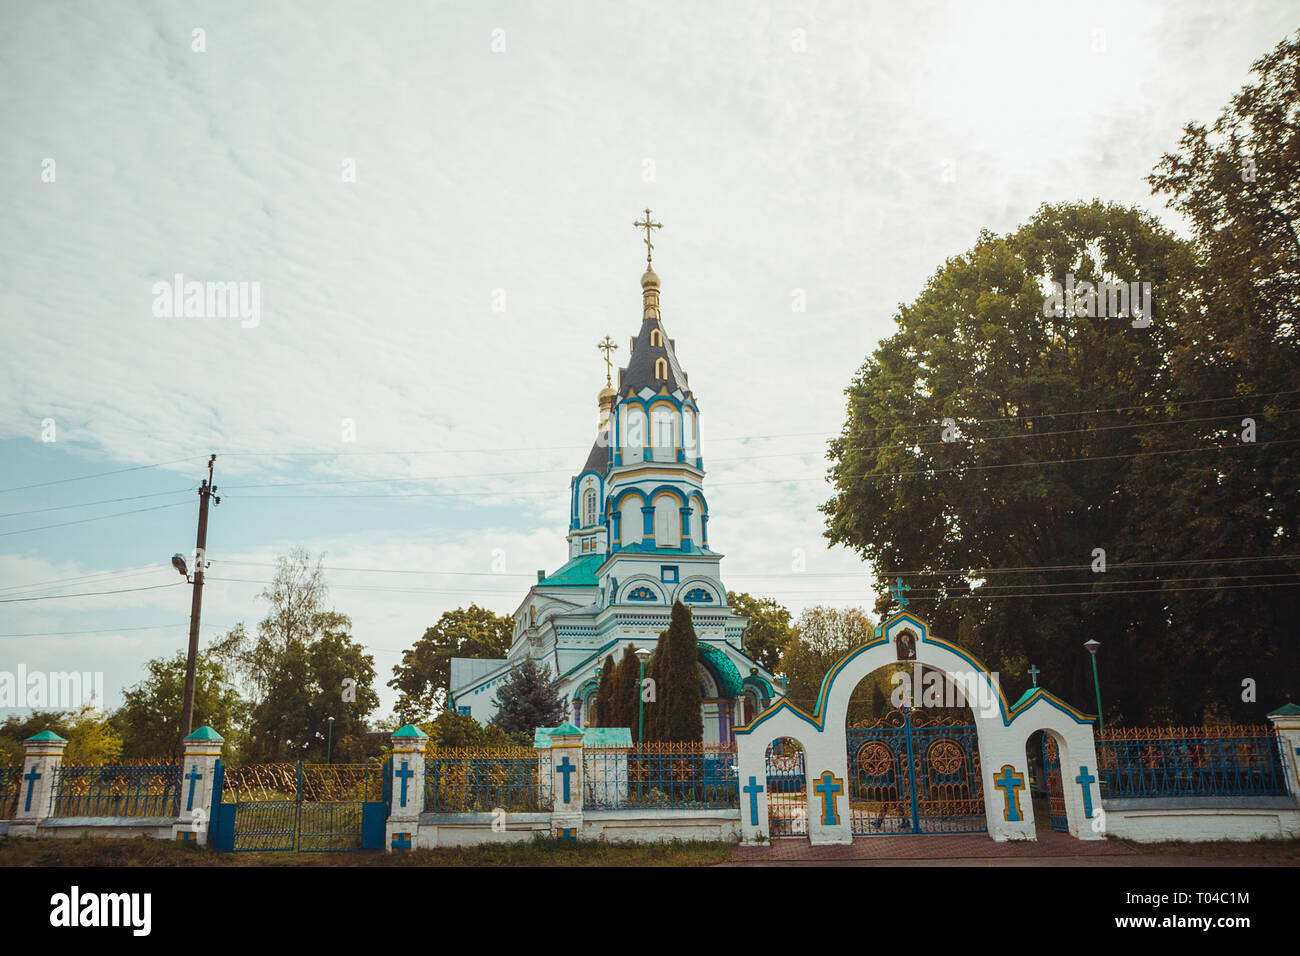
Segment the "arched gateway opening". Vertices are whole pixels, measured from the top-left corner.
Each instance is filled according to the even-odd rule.
[[[771,830],[770,806],[777,796],[770,771],[770,743],[781,737],[799,741],[808,836],[814,845],[845,843],[882,834],[986,832],[996,841],[1036,838],[1027,749],[1028,738],[1043,730],[1057,746],[1062,766],[1079,767],[1073,790],[1066,775],[1064,806],[1071,834],[1084,840],[1102,837],[1085,819],[1100,804],[1091,718],[1037,686],[1012,705],[1003,694],[997,676],[965,650],[931,634],[925,621],[904,612],[894,615],[877,629],[874,639],[843,656],[828,672],[811,713],[783,699],[736,730],[739,776],[748,798],[741,801],[742,833],[745,842],[762,842]],[[854,689],[881,670],[898,676],[888,712],[851,719]]]

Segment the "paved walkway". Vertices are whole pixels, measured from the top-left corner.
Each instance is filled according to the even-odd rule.
[[[995,842],[985,834],[912,835],[859,837],[850,845],[812,847],[805,838],[777,838],[770,847],[735,847],[732,858],[735,863],[767,863],[805,861],[959,861],[1021,858],[1027,859],[1123,857],[1141,857],[1138,853],[1124,844],[1113,840],[1080,841],[1061,832],[1039,832],[1037,841],[1019,841]]]

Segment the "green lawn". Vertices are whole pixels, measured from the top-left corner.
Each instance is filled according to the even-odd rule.
[[[172,841],[145,838],[121,839],[84,837],[77,839],[49,839],[35,840],[0,838],[0,866],[154,867],[159,866],[608,866],[700,866],[729,861],[733,844],[728,842],[676,842],[647,844],[614,844],[598,841],[567,843],[550,840],[460,848],[444,848],[399,854],[368,852],[338,854],[320,853],[219,853],[203,848]]]

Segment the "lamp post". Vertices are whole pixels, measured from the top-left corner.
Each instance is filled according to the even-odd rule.
[[[327,718],[328,722],[327,753],[327,764],[331,764],[332,752],[332,729],[335,718],[331,716]]]
[[[635,650],[640,666],[640,680],[638,686],[638,744],[643,743],[644,719],[644,697],[645,663],[651,652],[643,646]]]
[[[1092,668],[1098,713],[1099,729],[1104,731],[1104,719],[1102,715],[1102,710],[1097,663],[1096,659],[1097,651],[1101,644],[1093,638],[1083,644],[1090,654],[1092,661]]]

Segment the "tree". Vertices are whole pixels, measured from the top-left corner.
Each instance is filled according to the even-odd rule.
[[[615,726],[608,722],[614,716],[617,705],[615,699],[616,667],[614,655],[610,653],[606,658],[602,667],[596,697],[596,713],[584,717],[584,723],[593,726]]]
[[[655,726],[655,739],[671,742],[698,742],[703,739],[702,700],[700,688],[697,638],[688,607],[677,601],[672,608],[669,628],[661,637],[656,655],[660,660],[656,667],[657,719]]]
[[[944,263],[915,302],[899,309],[896,333],[881,342],[848,387],[848,415],[843,431],[830,445],[832,499],[823,506],[829,539],[857,550],[874,567],[880,614],[891,608],[887,587],[905,575],[912,610],[929,621],[936,632],[971,648],[995,671],[1011,697],[1027,687],[1030,661],[1041,666],[1046,686],[1078,704],[1091,699],[1089,663],[1080,645],[1094,634],[1116,635],[1115,621],[1125,621],[1128,632],[1112,640],[1108,681],[1112,699],[1130,708],[1140,691],[1178,683],[1157,674],[1167,625],[1162,601],[1119,586],[1109,590],[1090,566],[1099,547],[1111,563],[1146,561],[1152,543],[1139,535],[1147,505],[1163,489],[1142,487],[1135,455],[1146,451],[1141,430],[1158,431],[1170,418],[1166,405],[1173,388],[1166,355],[1188,311],[1194,264],[1192,249],[1139,209],[1096,203],[1043,206],[1025,226],[1008,237],[982,232],[973,249]],[[1157,292],[1152,325],[1135,329],[1129,316],[1052,315],[1049,282],[1065,285],[1071,281],[1149,281]],[[1140,570],[1123,577],[1153,577]]]
[[[515,668],[498,689],[496,695],[497,711],[491,722],[513,736],[530,737],[538,727],[554,727],[561,723],[565,715],[565,706],[558,693],[558,684],[551,679],[549,671],[532,659],[527,658]]]
[[[122,756],[128,758],[162,757],[173,752],[179,738],[187,656],[182,652],[167,658],[155,658],[146,664],[147,678],[123,692],[123,704],[113,713],[110,721],[122,742]],[[194,727],[211,726],[232,743],[247,719],[248,707],[231,683],[226,667],[208,652],[201,652],[197,658],[194,706]]]
[[[790,625],[791,616],[788,610],[772,599],[755,597],[745,593],[728,592],[728,602],[735,613],[748,617],[751,621],[744,633],[743,641],[746,653],[768,671],[776,671],[785,647],[791,636]]]
[[[795,623],[780,666],[786,680],[786,698],[809,713],[813,711],[823,679],[831,667],[848,652],[874,638],[874,625],[870,617],[860,609],[814,606],[805,609]],[[851,707],[850,720],[864,716]]]
[[[461,608],[444,612],[436,625],[426,629],[424,634],[410,649],[403,652],[402,662],[393,668],[394,677],[387,684],[399,692],[397,711],[402,723],[416,723],[426,720],[445,706],[450,682],[450,662],[453,657],[504,659],[511,646],[512,620],[471,603],[469,609]]]
[[[430,738],[425,750],[436,749],[502,747],[523,745],[532,746],[532,739],[507,734],[501,727],[493,724],[483,725],[472,717],[445,710],[439,717],[420,726]]]
[[[373,684],[375,674],[373,659],[348,633],[351,623],[347,616],[327,611],[314,623],[321,633],[310,643],[292,642],[280,657],[280,665],[263,700],[254,707],[251,724],[251,751],[267,759],[324,759],[335,754],[341,762],[354,762],[364,757],[365,718],[379,703]]]
[[[252,702],[247,753],[258,759],[324,759],[334,751],[343,760],[360,759],[364,749],[365,719],[378,704],[373,659],[351,636],[352,621],[348,616],[325,608],[328,593],[319,558],[314,565],[308,551],[296,549],[279,559],[272,585],[260,595],[271,604],[254,641],[241,624],[207,649],[212,658],[234,669],[248,685]],[[334,717],[332,733],[329,718]]]
[[[1164,655],[1164,674],[1154,703],[1182,721],[1225,713],[1236,721],[1259,721],[1271,707],[1300,694],[1300,644],[1289,636],[1300,613],[1300,589],[1293,586],[1300,564],[1292,557],[1300,551],[1300,420],[1295,413],[1300,370],[1300,118],[1300,33],[1293,34],[1254,64],[1252,81],[1237,93],[1209,129],[1198,123],[1187,123],[1178,150],[1164,156],[1147,182],[1191,223],[1198,261],[1191,309],[1169,354],[1175,385],[1172,397],[1202,419],[1153,434],[1137,480],[1157,493],[1147,495],[1142,534],[1154,547],[1153,560],[1203,560],[1196,568],[1203,590],[1168,589],[1164,597],[1173,653]],[[1227,446],[1223,453],[1173,456],[1159,453],[1196,443]],[[1241,680],[1248,673],[1258,680],[1257,702],[1243,700]],[[1109,648],[1102,651],[1104,694],[1113,697]],[[1254,430],[1254,443],[1243,440],[1248,427]],[[1232,576],[1207,580],[1214,572]]]
[[[628,643],[616,668],[616,680],[614,689],[615,703],[610,722],[605,726],[628,727],[635,741],[637,735],[642,703],[641,698],[641,663],[634,644]]]
[[[75,712],[35,712],[25,717],[10,715],[0,725],[0,765],[21,766],[25,755],[24,741],[35,734],[49,730],[69,741],[62,761],[68,765],[96,765],[117,760],[122,754],[122,742],[105,714],[87,705]],[[174,748],[174,737],[158,756],[169,761],[175,757],[170,751]]]

